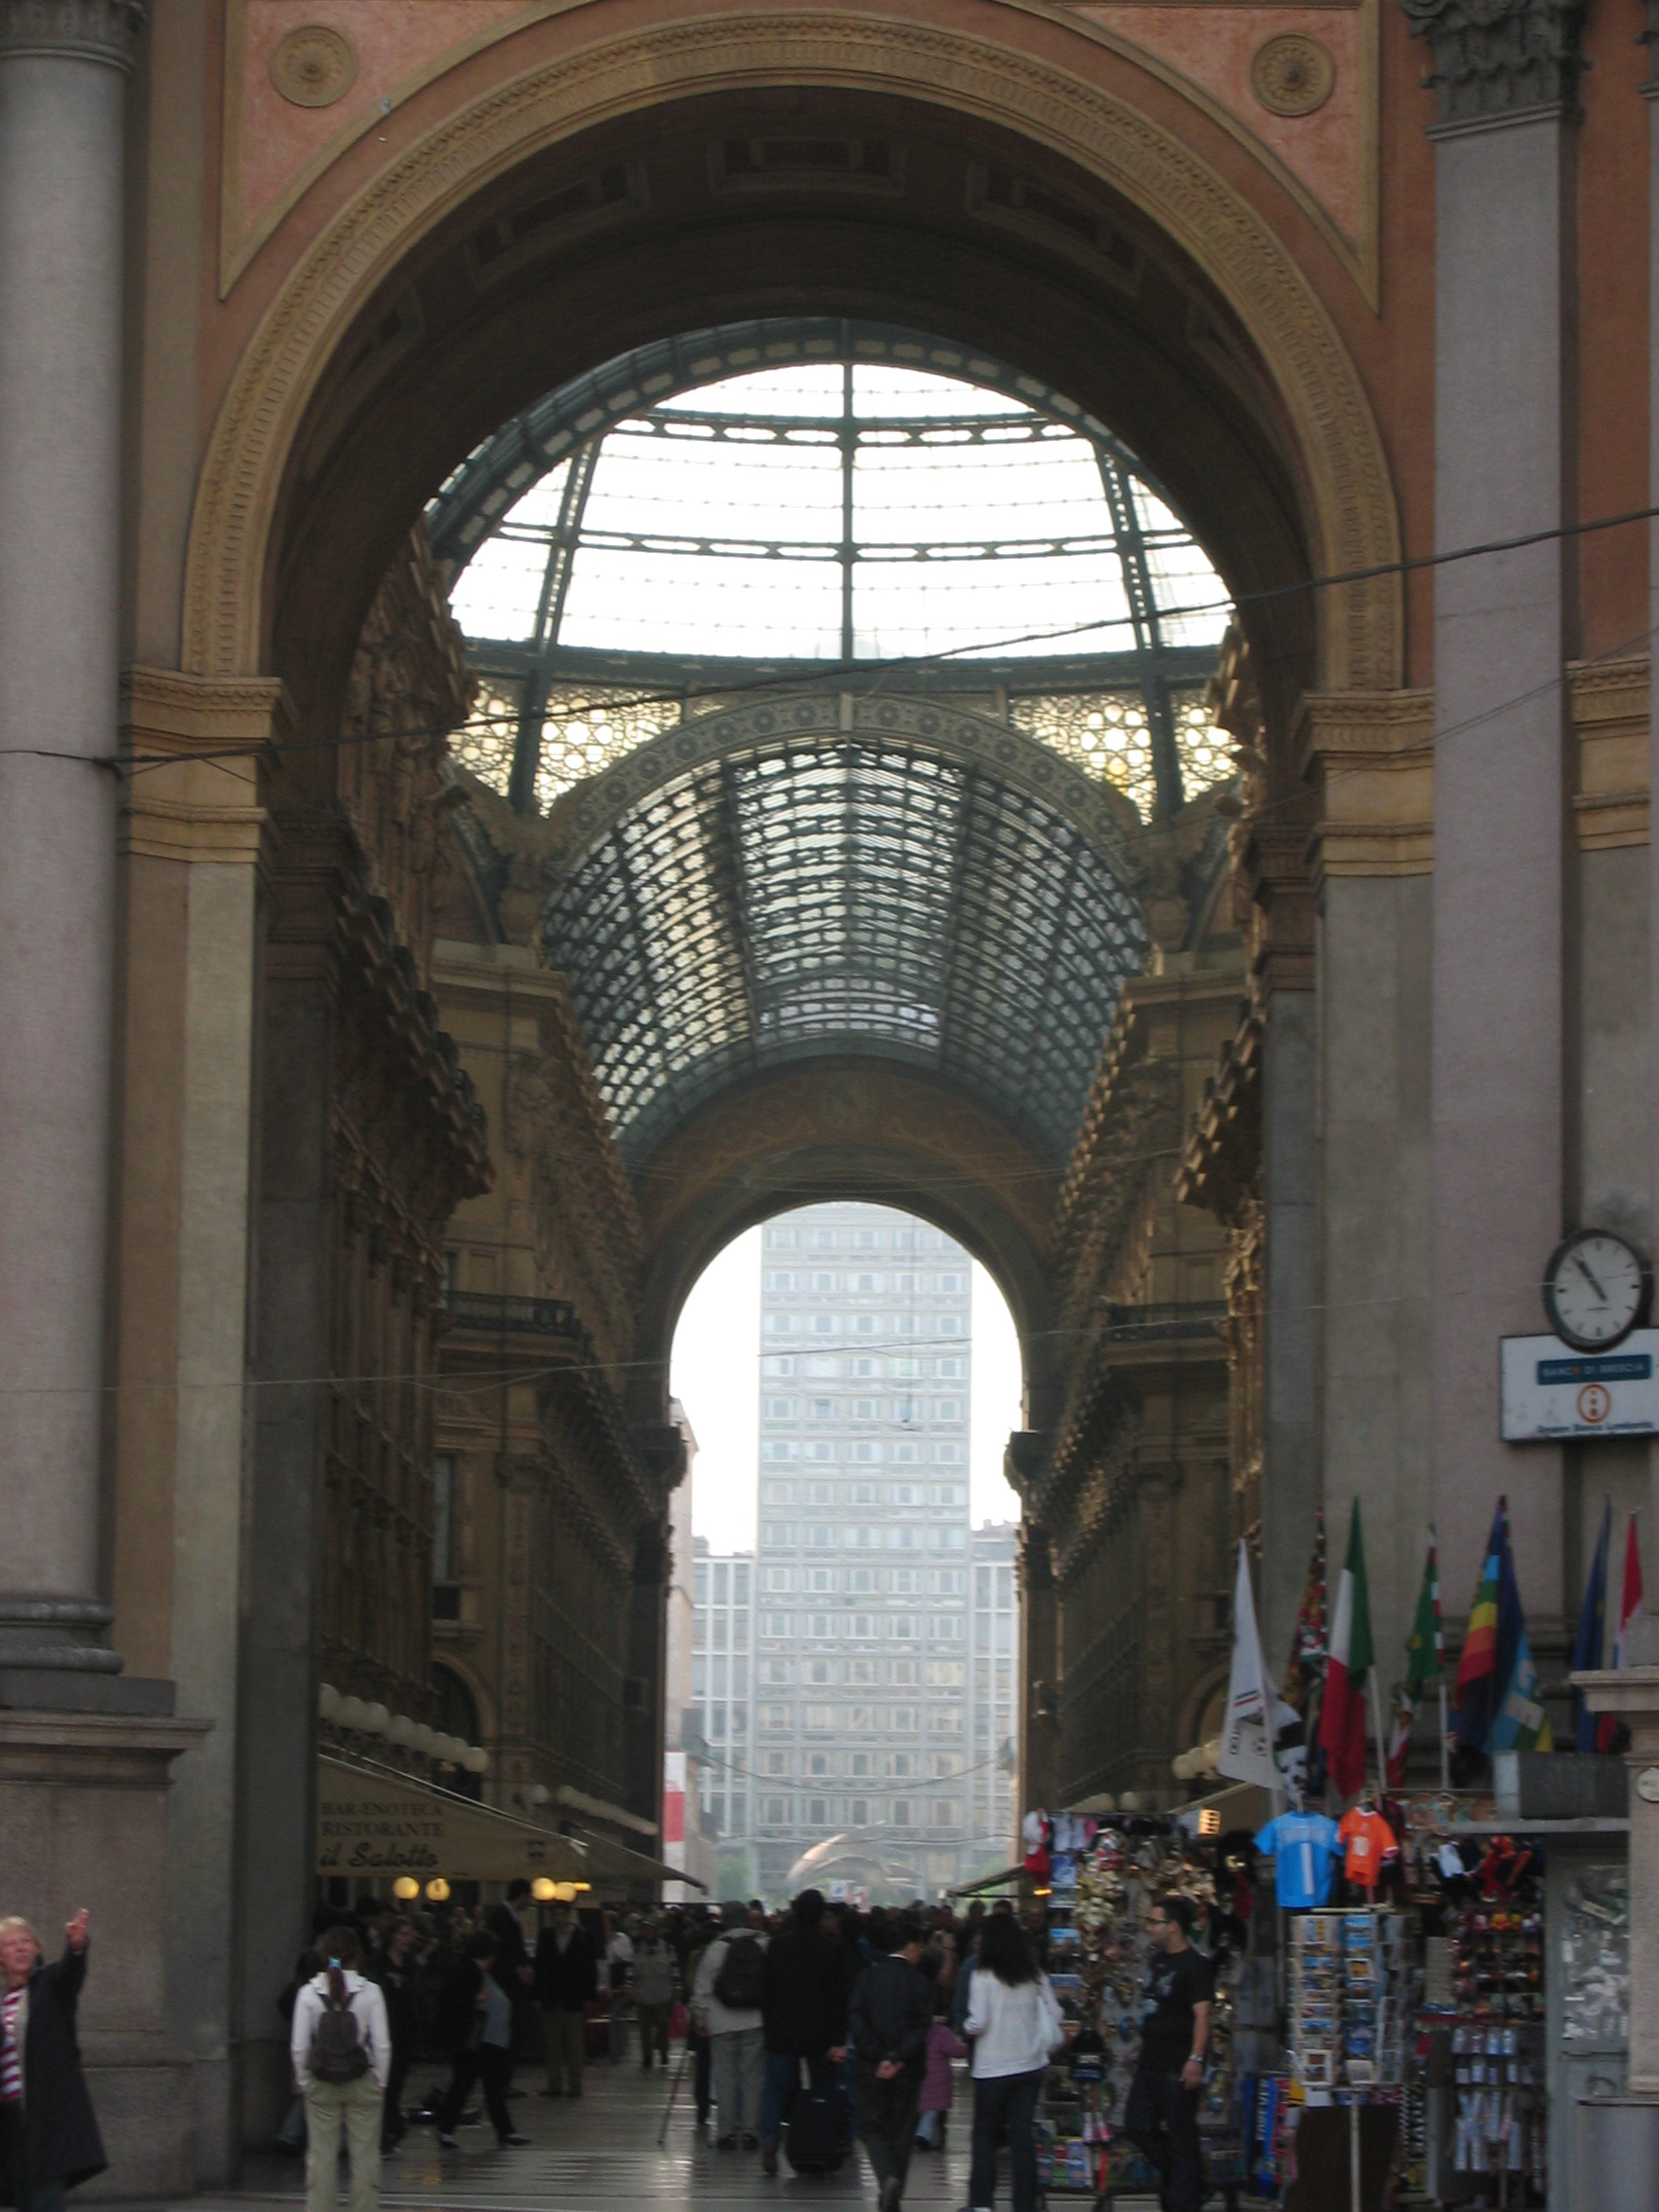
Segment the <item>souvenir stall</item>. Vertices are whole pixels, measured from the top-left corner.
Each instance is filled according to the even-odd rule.
[[[1190,1898],[1195,1908],[1194,1941],[1215,1961],[1217,1990],[1200,2120],[1208,2184],[1232,2210],[1244,2182],[1243,2145],[1236,2124],[1234,2085],[1232,1986],[1244,1930],[1218,1902],[1216,1847],[1190,1836],[1162,1816],[1057,1814],[1028,1815],[1026,1869],[1048,1907],[1048,1970],[1064,2016],[1075,2033],[1049,2071],[1038,2120],[1039,2182],[1049,2195],[1084,2195],[1101,2202],[1156,2191],[1156,2178],[1123,2132],[1124,2110],[1139,2052],[1140,1998],[1152,1954],[1143,1923],[1152,1898],[1164,1893]]]
[[[1258,1914],[1235,1994],[1240,2111],[1251,2194],[1301,2206],[1315,2176],[1331,2178],[1334,2204],[1351,2202],[1343,2140],[1368,2169],[1359,2201],[1380,2196],[1383,2160],[1403,2203],[1576,2212],[1570,2168],[1574,2100],[1623,2080],[1628,1982],[1628,1893],[1619,1820],[1494,1821],[1492,1800],[1441,1792],[1381,1807],[1389,1835],[1374,1886],[1353,1879],[1334,1824],[1317,1814],[1288,1816],[1273,1834],[1278,1911]],[[1281,2054],[1271,2066],[1269,2021],[1275,2004]]]

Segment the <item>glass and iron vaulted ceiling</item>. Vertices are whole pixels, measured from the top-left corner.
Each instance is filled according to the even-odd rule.
[[[544,945],[571,982],[619,1144],[637,1167],[676,1123],[738,1078],[827,1056],[878,1056],[935,1073],[982,1101],[1056,1169],[1069,1152],[1122,985],[1145,957],[1131,832],[1235,772],[1203,699],[1229,608],[1214,570],[1137,461],[1073,403],[994,361],[886,327],[825,319],[711,331],[630,355],[530,409],[471,455],[432,501],[427,521],[481,685],[473,721],[454,741],[458,760],[525,811],[556,811],[565,827],[545,873]]]
[[[734,1079],[788,1061],[857,1051],[934,1072],[980,1098],[1056,1165],[1068,1154],[1118,992],[1145,955],[1139,908],[1110,861],[1058,808],[981,767],[872,730],[849,735],[790,735],[722,752],[628,811],[551,892],[546,945],[569,977],[624,1154],[637,1161],[679,1120]]]
[[[1208,560],[1133,456],[1074,403],[999,362],[879,326],[831,320],[704,333],[631,355],[526,412],[470,456],[431,504],[434,550],[458,569],[453,601],[483,688],[459,756],[520,804],[547,806],[574,783],[687,715],[762,684],[844,679],[977,694],[1035,737],[1124,791],[1145,816],[1169,811],[1233,771],[1202,696],[1228,614],[1226,592]]]

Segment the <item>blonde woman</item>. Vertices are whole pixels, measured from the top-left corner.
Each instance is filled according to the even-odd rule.
[[[340,2136],[345,2131],[350,2165],[350,2212],[377,2212],[382,2171],[381,2135],[384,2092],[391,2067],[390,2040],[383,1991],[355,1971],[361,1956],[357,1935],[350,1927],[336,1927],[316,1943],[325,1968],[300,1989],[293,2011],[290,2049],[297,2088],[305,2100],[308,2129],[307,2212],[336,2212]]]
[[[75,2011],[87,1970],[89,1914],[84,1907],[65,1927],[66,1950],[55,1964],[46,1965],[34,1928],[18,1917],[0,1919],[0,2197],[24,2212],[62,2212],[65,2189],[103,2171],[107,2163],[81,2067],[76,2038]]]

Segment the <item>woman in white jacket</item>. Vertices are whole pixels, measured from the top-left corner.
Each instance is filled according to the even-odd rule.
[[[377,2212],[382,2172],[381,2140],[383,2097],[390,2068],[391,2048],[384,1993],[354,1971],[360,1955],[356,1931],[345,1926],[329,1932],[316,1946],[325,1968],[299,1990],[292,2016],[290,2049],[297,2087],[305,2101],[308,2131],[307,2212],[335,2212],[340,2136],[344,2125],[350,2163],[350,2212]]]
[[[1064,2026],[1053,1992],[1036,1961],[1023,1931],[1012,1914],[992,1913],[981,1926],[964,2032],[973,2044],[974,2110],[970,2200],[971,2212],[990,2212],[994,2202],[996,2144],[1005,2125],[1011,2150],[1013,2212],[1036,2212],[1036,2168],[1033,2127],[1040,2089],[1051,2055],[1064,2041]]]

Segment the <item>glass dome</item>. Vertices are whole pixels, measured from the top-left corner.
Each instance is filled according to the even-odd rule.
[[[728,346],[632,373],[606,405],[586,390],[555,396],[472,455],[432,505],[434,543],[458,568],[452,602],[482,682],[478,711],[456,749],[464,763],[522,804],[541,804],[682,718],[724,705],[758,682],[883,681],[966,694],[1127,793],[1145,815],[1167,810],[1234,771],[1202,699],[1230,608],[1212,565],[1133,458],[1070,401],[993,362],[843,324],[762,348]],[[723,375],[709,372],[782,351],[798,357]]]

